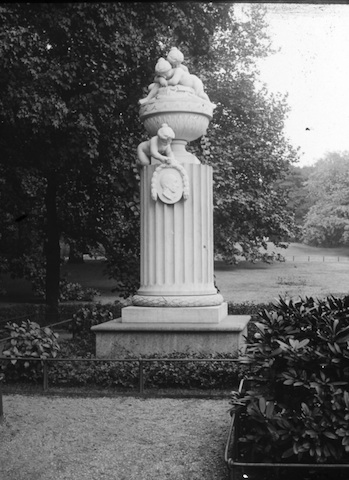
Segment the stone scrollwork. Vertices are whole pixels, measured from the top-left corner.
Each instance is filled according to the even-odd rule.
[[[164,296],[142,295],[136,294],[132,299],[132,303],[134,306],[153,307],[167,307],[171,308],[190,307],[217,306],[221,305],[224,300],[221,294],[210,295],[184,296]]]
[[[155,202],[159,197],[164,203],[173,204],[179,201],[182,197],[186,200],[189,196],[189,180],[188,175],[184,167],[178,163],[173,162],[170,164],[160,164],[156,169],[153,174],[151,182],[151,197]]]

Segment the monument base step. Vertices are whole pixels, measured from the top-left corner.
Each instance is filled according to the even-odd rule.
[[[153,354],[196,353],[211,355],[237,352],[244,343],[250,316],[244,315],[227,316],[218,323],[199,323],[181,322],[165,323],[149,322],[145,323],[139,322],[123,322],[120,318],[92,327],[92,331],[96,334],[96,357],[101,358],[124,358],[128,356],[148,356]]]
[[[225,302],[218,306],[200,307],[150,307],[130,306],[122,309],[122,323],[195,323],[199,324],[206,323],[218,323],[224,319],[228,314],[228,310],[227,303]]]

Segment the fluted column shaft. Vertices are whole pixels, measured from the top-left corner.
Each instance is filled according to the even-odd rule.
[[[183,164],[189,178],[189,196],[187,200],[182,199],[175,204],[167,204],[158,199],[154,201],[151,196],[151,180],[157,165],[151,165],[142,169],[141,184],[141,284],[138,294],[143,295],[169,296],[178,295],[213,295],[217,293],[214,283],[213,258],[213,211],[212,188],[212,167],[200,164]]]

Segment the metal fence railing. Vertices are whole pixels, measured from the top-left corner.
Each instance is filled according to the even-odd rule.
[[[48,364],[51,363],[67,362],[86,363],[138,363],[138,395],[144,395],[145,376],[144,371],[145,365],[153,362],[162,363],[195,363],[204,362],[235,363],[239,363],[239,358],[188,358],[132,358],[90,358],[86,359],[78,358],[48,358],[44,359],[40,358],[24,357],[8,357],[0,356],[0,362],[7,362],[14,360],[21,362],[40,362],[42,365],[42,381],[43,391],[46,392],[49,390],[49,371]],[[2,383],[0,377],[0,418],[3,414],[3,406],[2,398],[3,392]]]
[[[286,262],[312,262],[333,263],[348,263],[349,261],[349,257],[337,256],[310,255],[304,255],[298,254],[300,255],[285,255],[283,256]]]

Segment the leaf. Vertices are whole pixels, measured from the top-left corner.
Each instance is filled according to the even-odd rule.
[[[323,432],[325,436],[331,439],[336,439],[338,438],[337,435],[336,436],[333,432],[327,431],[325,431]]]
[[[293,385],[294,381],[295,380],[291,378],[286,380],[282,383],[285,385]]]
[[[301,405],[302,411],[307,415],[311,414],[310,413],[310,411],[308,405],[306,403],[302,402]]]
[[[259,408],[262,414],[264,414],[266,410],[266,401],[264,397],[260,397],[259,400]]]
[[[266,410],[266,417],[270,419],[271,418],[272,418],[274,410],[274,403],[272,401],[268,401],[267,403]]]
[[[298,452],[295,452],[294,446],[293,448],[288,449],[282,453],[282,458],[288,458],[295,455]]]
[[[307,345],[309,344],[310,340],[308,339],[303,339],[303,340],[299,342],[299,348],[303,348]]]

